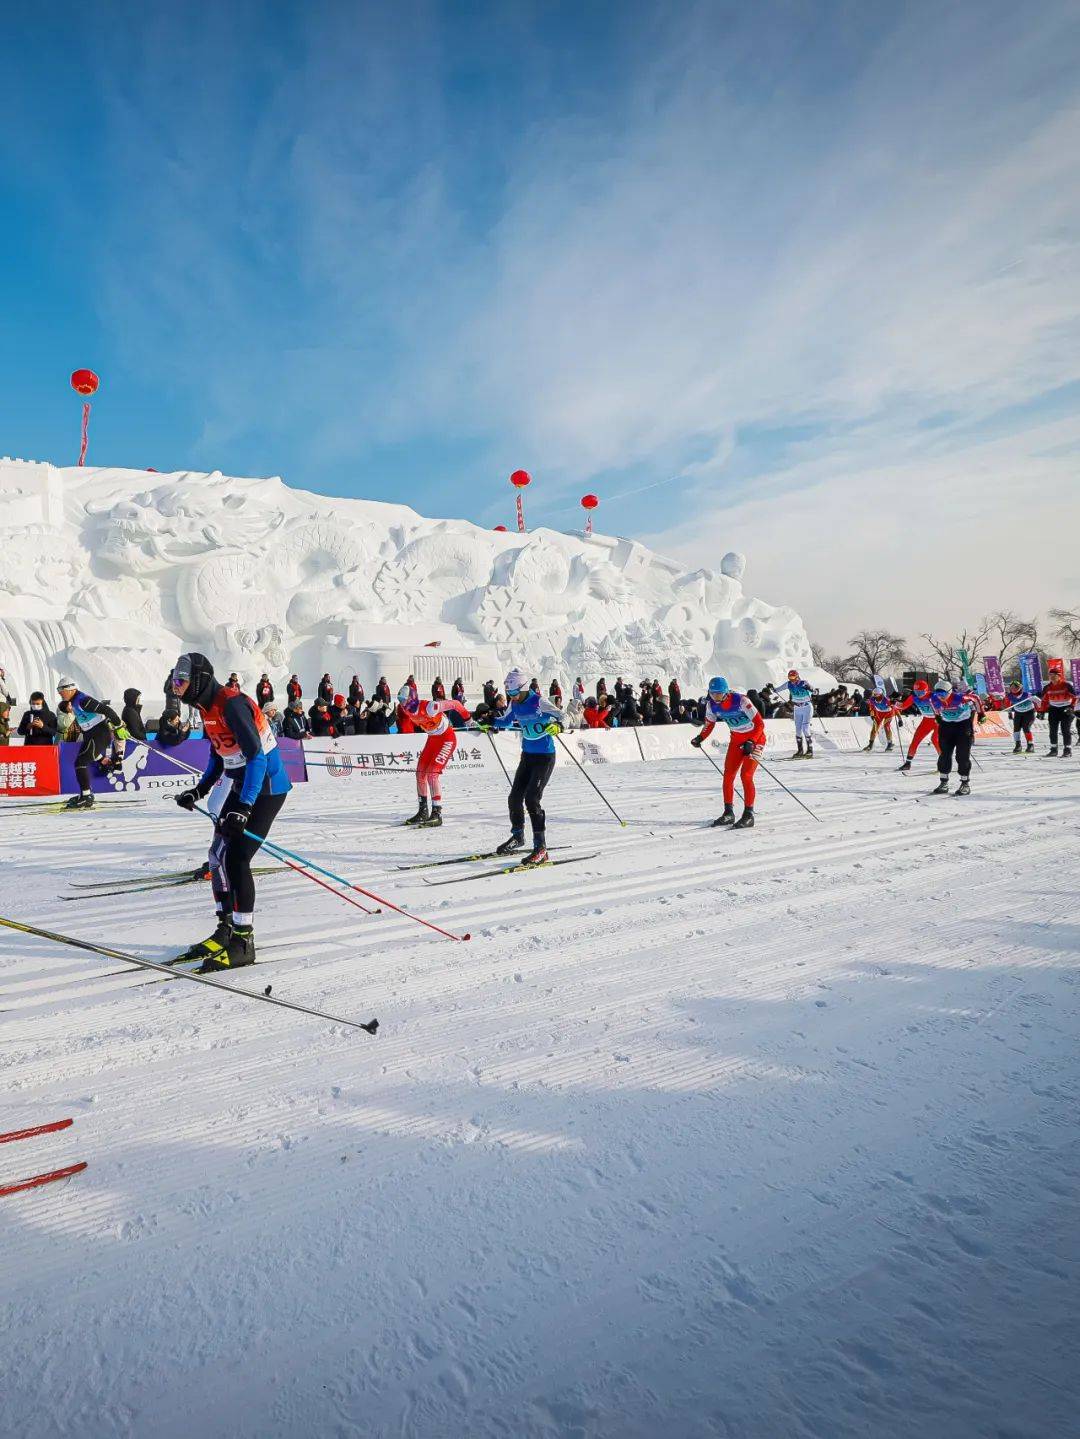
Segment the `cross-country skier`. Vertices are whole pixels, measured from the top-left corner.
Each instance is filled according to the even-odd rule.
[[[700,747],[718,724],[726,724],[730,733],[723,771],[723,789],[724,811],[713,823],[713,827],[731,826],[738,829],[755,827],[754,806],[756,795],[754,775],[766,743],[766,732],[763,717],[747,695],[733,692],[724,677],[715,677],[710,681],[705,707],[705,727],[689,741],[695,747]],[[736,774],[741,778],[745,810],[736,822],[733,806]]]
[[[1021,681],[1017,679],[1012,681],[1008,688],[1007,701],[1013,723],[1014,743],[1013,753],[1018,754],[1022,752],[1021,734],[1026,741],[1026,753],[1030,754],[1034,752],[1032,730],[1035,717],[1040,701],[1029,692]]]
[[[954,794],[961,796],[970,794],[970,772],[975,720],[981,711],[977,696],[961,679],[951,683],[942,679],[935,686],[935,693],[941,697],[941,706],[938,713],[940,750],[937,766],[940,777],[938,787],[930,793],[937,795],[948,793],[948,781],[955,753],[960,785]]]
[[[266,837],[292,786],[268,721],[252,697],[218,683],[208,658],[195,652],[180,655],[172,674],[173,692],[200,712],[212,752],[206,769],[196,784],[175,796],[177,805],[189,811],[211,791],[223,773],[232,779],[232,787],[218,813],[209,859],[218,924],[212,936],[187,950],[182,959],[201,959],[200,974],[253,964],[256,958],[253,925],[256,891],[250,863],[262,844],[244,831]]]
[[[896,710],[892,702],[880,686],[876,686],[868,698],[868,704],[872,725],[869,742],[865,748],[866,752],[872,751],[879,732],[883,727],[887,742],[886,752],[892,751],[894,747],[891,725]]]
[[[1062,757],[1069,757],[1071,753],[1072,721],[1076,700],[1076,693],[1071,683],[1065,679],[1064,674],[1054,672],[1044,687],[1039,707],[1041,713],[1048,714],[1050,747],[1046,757],[1056,757],[1058,752],[1057,745],[1059,732],[1062,739]]]
[[[533,839],[533,850],[520,862],[527,866],[545,864],[548,860],[546,841],[546,818],[542,803],[543,793],[556,764],[555,737],[565,724],[566,718],[562,711],[528,687],[528,681],[520,668],[515,667],[505,678],[505,690],[509,703],[507,709],[494,720],[493,727],[502,730],[518,725],[521,735],[521,755],[508,798],[511,836],[496,848],[498,854],[509,854],[524,847],[525,811],[530,815]]]
[[[457,700],[434,699],[406,704],[412,724],[428,736],[417,762],[416,779],[419,804],[416,814],[404,822],[409,826],[436,827],[442,825],[442,804],[441,777],[456,748],[457,734],[448,717],[449,712],[454,712],[469,722],[472,718],[468,710]]]
[[[813,705],[813,691],[809,683],[801,679],[797,670],[791,669],[786,681],[774,687],[777,692],[787,689],[792,704],[797,748],[793,759],[803,758],[805,741],[805,758],[814,758],[812,733]]]
[[[107,703],[89,696],[80,690],[73,680],[63,677],[56,688],[62,699],[68,702],[81,745],[75,759],[75,772],[81,792],[68,801],[67,809],[88,809],[94,807],[94,797],[91,789],[90,766],[93,762],[103,769],[108,769],[123,757],[124,743],[115,732],[121,729],[121,719]]]
[[[914,682],[912,693],[898,702],[895,708],[898,714],[906,709],[914,707],[921,716],[908,747],[905,759],[899,768],[901,772],[909,772],[915,756],[924,739],[930,738],[936,751],[940,754],[940,744],[938,734],[938,715],[941,705],[926,679],[918,679]]]

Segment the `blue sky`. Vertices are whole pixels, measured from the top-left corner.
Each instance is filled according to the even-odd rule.
[[[864,623],[948,629],[1001,602],[1025,611],[1080,601],[1076,547],[1080,369],[1080,13],[1074,3],[764,3],[230,4],[109,4],[4,14],[0,55],[0,452],[71,463],[77,451],[78,407],[66,375],[82,364],[102,373],[90,451],[97,463],[278,475],[321,492],[389,499],[490,525],[511,518],[509,471],[531,469],[530,519],[571,528],[585,489],[601,494],[598,527],[642,537],[696,565],[745,549],[748,591],[796,606],[830,646]]]

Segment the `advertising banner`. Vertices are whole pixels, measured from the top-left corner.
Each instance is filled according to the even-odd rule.
[[[209,742],[200,738],[160,749],[153,743],[128,742],[122,764],[103,775],[93,763],[90,767],[91,789],[96,794],[167,794],[190,786],[195,778],[189,770],[202,774],[208,761],[210,751]],[[80,744],[73,742],[56,747],[59,754],[61,793],[77,793],[79,788],[74,766]],[[303,751],[299,740],[278,739],[278,745],[293,783],[305,781]]]
[[[961,669],[962,676],[965,682],[969,687],[973,687],[975,682],[971,667],[969,651],[960,647],[955,650],[955,655]]]
[[[976,724],[974,734],[976,739],[996,739],[1012,737],[1011,722],[1006,711],[995,711],[987,712]]]
[[[6,746],[0,746],[0,793],[7,795],[30,796],[50,796],[60,794],[59,752],[56,746]]]
[[[1078,695],[1080,695],[1080,659],[1075,658],[1070,661],[1071,682]]]
[[[413,787],[418,756],[427,740],[427,735],[388,734],[373,736],[348,736],[337,739],[304,740],[303,749],[308,781],[317,786],[340,786],[344,782],[358,780],[368,781],[401,778]],[[457,747],[445,773],[493,771],[503,776],[490,738],[478,732],[458,731]],[[493,736],[508,770],[516,763],[519,743],[516,735]]]
[[[985,698],[989,695],[988,686],[985,675],[981,673],[976,673],[975,678],[975,688],[976,692],[980,697]]]
[[[1047,664],[1048,677],[1053,678],[1055,677],[1063,679],[1065,674],[1065,665],[1063,657],[1053,657],[1048,659]]]
[[[1004,683],[998,656],[986,656],[984,660],[984,671],[987,690],[990,694],[1000,695],[1004,693]]]
[[[1019,656],[1019,662],[1022,682],[1029,692],[1036,695],[1041,694],[1043,686],[1041,663],[1040,658],[1037,652],[1027,652]]]

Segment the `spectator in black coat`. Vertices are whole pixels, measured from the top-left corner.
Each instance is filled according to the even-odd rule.
[[[263,672],[256,687],[255,694],[256,701],[260,708],[264,708],[268,704],[273,703],[275,696],[273,686],[267,674]]]
[[[381,676],[376,687],[374,694],[376,699],[384,704],[389,705],[392,699],[391,691],[387,680],[385,676]]]
[[[624,689],[624,696],[619,713],[619,726],[638,727],[641,723],[641,708],[635,696],[631,687],[627,685]]]
[[[367,734],[372,735],[384,735],[389,732],[390,714],[390,702],[381,698],[375,698],[369,705],[367,711]]]
[[[451,698],[464,705],[465,693],[465,687],[462,679],[459,677],[454,680],[451,690]]]
[[[179,711],[171,711],[162,715],[159,721],[156,738],[156,743],[161,747],[171,747],[182,743],[191,737],[190,725],[182,721]]]
[[[363,686],[359,680],[358,675],[354,673],[351,679],[348,689],[348,699],[350,706],[354,706],[360,703],[364,700],[364,690]]]
[[[494,708],[496,695],[496,686],[494,681],[490,679],[483,684],[483,693],[484,703],[490,711]]]
[[[445,700],[446,696],[444,681],[437,675],[431,686],[431,695],[432,699],[438,701]]]
[[[655,725],[666,725],[672,723],[672,716],[667,705],[662,698],[653,700],[651,724]]]
[[[57,724],[56,715],[48,708],[43,692],[35,692],[30,695],[29,708],[23,715],[18,726],[18,734],[24,738],[25,744],[35,746],[52,745],[56,742]]]
[[[320,696],[309,711],[308,715],[311,726],[311,732],[314,737],[336,737],[336,731],[328,700]]]
[[[282,733],[283,737],[299,740],[307,739],[311,734],[311,726],[308,716],[304,712],[301,699],[297,697],[288,705],[282,720]]]
[[[287,683],[286,690],[288,701],[290,705],[294,700],[301,699],[303,694],[302,687],[297,675],[293,673]]]
[[[141,710],[141,692],[134,688],[129,688],[124,691],[124,704],[121,714],[122,725],[133,739],[146,741],[146,732]]]
[[[334,693],[334,686],[329,674],[325,672],[319,683],[317,691],[317,698],[325,701],[328,706],[333,703]]]
[[[682,700],[680,684],[677,679],[672,678],[669,683],[668,687],[669,705],[672,717],[676,716]]]

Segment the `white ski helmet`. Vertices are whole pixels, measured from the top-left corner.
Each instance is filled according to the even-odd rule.
[[[507,674],[504,683],[505,691],[508,697],[518,694],[528,688],[528,681],[521,668],[515,667]]]

